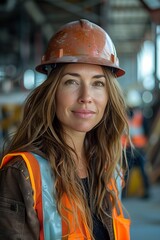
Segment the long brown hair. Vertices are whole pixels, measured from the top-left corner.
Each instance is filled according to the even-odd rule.
[[[89,210],[87,200],[85,199],[84,192],[81,181],[76,172],[76,165],[73,156],[73,152],[76,156],[75,150],[68,146],[64,139],[64,135],[62,127],[56,116],[56,109],[55,94],[64,69],[66,65],[62,64],[53,69],[47,80],[46,80],[31,93],[24,106],[24,112],[22,121],[18,129],[5,153],[11,152],[28,151],[34,152],[39,154],[49,161],[53,170],[55,178],[55,183],[57,206],[59,212],[62,216],[62,208],[64,207],[61,200],[64,193],[65,192],[72,203],[74,207],[73,212],[76,222],[78,222],[77,211],[79,209],[86,224],[87,224],[92,235],[92,219],[90,211],[97,214],[105,225],[106,213],[106,208],[110,202],[114,205],[115,195],[108,186],[116,170],[118,164],[121,165],[122,157],[122,152],[121,137],[125,129],[128,130],[126,115],[126,107],[122,92],[116,79],[113,73],[105,67],[103,69],[106,79],[109,98],[104,115],[100,123],[87,133],[84,144],[87,161],[88,173],[89,174],[88,181],[90,189],[90,203],[89,203],[91,211]]]

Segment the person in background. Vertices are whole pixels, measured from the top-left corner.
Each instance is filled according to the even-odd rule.
[[[117,78],[126,72],[120,68],[115,48],[109,35],[99,26],[85,19],[81,19],[62,26],[53,36],[49,42],[41,63],[35,68],[39,72],[47,74],[47,79],[39,86],[35,88],[25,103],[23,118],[21,123],[5,150],[1,164],[0,177],[0,239],[13,240],[17,239],[30,240],[84,239],[107,240],[130,240],[130,219],[125,218],[122,209],[122,204],[120,200],[115,176],[120,176],[123,182],[122,167],[122,150],[121,137],[124,131],[128,131],[125,102]]]
[[[145,199],[149,198],[149,192],[150,188],[149,179],[146,170],[146,164],[147,160],[145,152],[145,148],[147,143],[147,137],[145,133],[144,124],[144,119],[142,111],[139,107],[129,107],[127,113],[128,111],[128,118],[130,137],[131,141],[133,145],[132,147],[129,142],[127,143],[126,154],[128,162],[129,169],[131,169],[137,166],[140,170],[141,176],[142,176],[143,186],[144,189],[141,198]],[[124,198],[127,193],[126,193],[123,188],[123,192],[122,194]],[[123,138],[123,143],[124,141],[124,136]]]

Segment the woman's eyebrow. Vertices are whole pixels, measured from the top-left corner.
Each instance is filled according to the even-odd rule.
[[[76,77],[80,77],[80,74],[76,73],[68,73],[70,72],[66,73],[61,77],[63,77],[67,75],[75,76]]]
[[[97,78],[97,79],[101,78],[105,78],[105,76],[103,75],[96,75],[91,78]]]
[[[67,76],[65,75],[70,75],[76,77],[81,77],[80,74],[76,73],[68,73],[70,72],[66,73],[61,77]],[[106,77],[102,74],[98,75],[92,76],[92,78],[97,78],[97,79],[101,78],[105,78]]]

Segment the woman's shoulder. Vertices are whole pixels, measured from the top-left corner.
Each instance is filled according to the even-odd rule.
[[[43,155],[41,153],[37,153],[25,151],[22,152],[18,153],[9,153],[3,156],[3,157],[1,160],[2,163],[3,161],[3,165],[1,162],[1,165],[0,169],[2,168],[6,168],[10,167],[18,169],[21,169],[23,167],[27,167],[26,164],[26,158],[28,162],[33,162],[34,159],[38,160],[39,159],[45,159]]]
[[[17,175],[18,173],[19,177],[21,174],[23,177],[27,177],[28,175],[28,170],[25,162],[23,158],[21,157],[23,156],[14,156],[13,158],[9,160],[6,164],[2,166],[0,170],[0,171],[2,175],[5,171],[6,178],[12,170],[12,174]]]
[[[12,167],[13,168],[19,169],[23,166],[25,166],[25,163],[22,157],[23,156],[18,155],[20,156],[13,156],[11,160],[10,158],[10,162],[9,160],[3,167],[4,168]]]
[[[0,170],[0,196],[4,196],[8,198],[20,200],[22,195],[22,192],[27,189],[30,189],[27,191],[31,191],[29,173],[27,167],[22,157],[18,156],[17,156],[15,157],[14,157],[4,165],[2,167]],[[17,194],[17,198],[16,196]]]

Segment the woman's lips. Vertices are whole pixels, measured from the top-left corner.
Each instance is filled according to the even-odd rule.
[[[87,119],[93,117],[93,115],[96,113],[94,111],[88,110],[76,110],[72,111],[75,116],[80,118]]]

